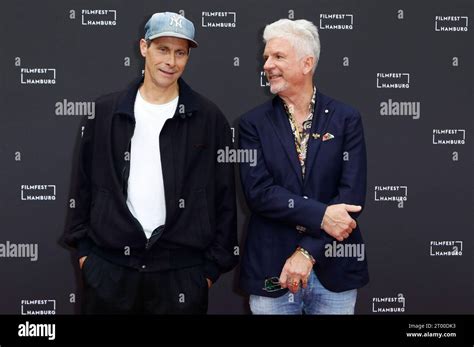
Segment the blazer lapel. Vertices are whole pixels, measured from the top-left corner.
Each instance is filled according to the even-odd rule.
[[[280,98],[276,96],[273,100],[273,111],[265,113],[270,120],[270,122],[273,126],[274,130],[284,149],[286,156],[298,179],[301,186],[302,184],[302,176],[301,167],[297,155],[294,137],[288,118],[283,106],[282,102]]]
[[[321,138],[325,132],[329,124],[330,119],[334,111],[328,106],[330,99],[329,99],[317,90],[316,101],[316,109],[313,115],[313,119],[310,137],[308,144],[307,154],[305,166],[306,166],[305,178],[310,177],[314,162],[320,147],[322,140]],[[319,134],[319,138],[314,138],[316,137],[312,136],[317,134]],[[308,181],[305,179],[305,183]]]

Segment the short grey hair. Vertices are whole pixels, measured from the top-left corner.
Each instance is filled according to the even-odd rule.
[[[263,37],[264,43],[265,43],[274,38],[280,38],[288,40],[294,47],[299,57],[303,57],[308,55],[315,57],[315,64],[312,71],[313,74],[319,61],[319,59],[321,46],[320,45],[319,35],[317,27],[310,21],[302,19],[298,20],[281,19],[266,26],[264,30]]]

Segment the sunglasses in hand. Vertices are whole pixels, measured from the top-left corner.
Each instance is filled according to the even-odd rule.
[[[264,288],[261,288],[264,290],[268,292],[274,292],[276,291],[285,289],[286,288],[282,288],[280,284],[279,277],[268,277],[270,278],[266,278],[264,282]]]

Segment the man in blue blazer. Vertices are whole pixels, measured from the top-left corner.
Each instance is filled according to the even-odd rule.
[[[241,179],[246,200],[251,212],[242,262],[240,285],[250,296],[250,309],[255,314],[353,314],[358,289],[368,283],[368,272],[364,245],[357,221],[365,201],[366,187],[366,150],[361,116],[357,110],[322,94],[312,81],[319,58],[320,48],[318,29],[310,21],[282,19],[266,26],[263,37],[265,43],[264,68],[274,98],[243,115],[239,127],[240,149],[257,155],[256,162],[240,164]]]

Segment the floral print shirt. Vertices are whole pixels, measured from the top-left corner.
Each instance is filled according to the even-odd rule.
[[[308,143],[310,137],[313,115],[315,109],[316,97],[316,87],[313,87],[313,93],[312,98],[309,107],[309,113],[308,117],[304,120],[300,129],[298,128],[296,119],[294,118],[293,113],[290,107],[284,102],[283,103],[286,112],[289,119],[290,125],[294,136],[296,149],[301,168],[303,179],[305,174],[305,165],[307,153]]]

